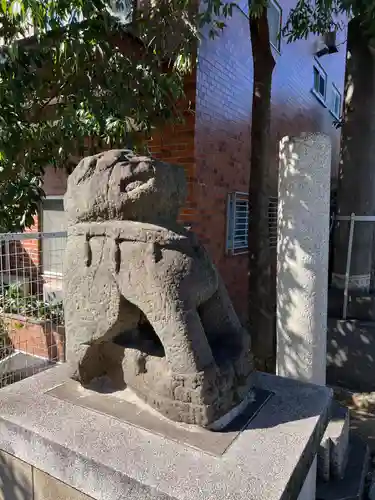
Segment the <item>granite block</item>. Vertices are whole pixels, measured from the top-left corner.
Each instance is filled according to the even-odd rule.
[[[35,468],[33,470],[33,489],[34,495],[33,500],[92,500],[92,498],[65,484],[51,476]]]
[[[330,467],[331,445],[331,441],[328,436],[327,437],[325,433],[319,447],[317,459],[317,476],[324,481],[330,481]]]
[[[344,477],[338,481],[338,479],[327,482],[317,479],[316,500],[363,500],[364,496],[365,479],[368,471],[369,461],[369,448],[361,439],[351,434],[349,444],[349,452],[348,461]]]
[[[349,452],[349,410],[336,404],[333,416],[329,424],[330,437],[332,444],[330,461],[332,477],[339,479],[344,478]]]
[[[332,392],[328,388],[261,373],[254,375],[254,385],[261,389],[272,391],[273,395],[221,456],[215,456],[137,426],[131,425],[111,416],[58,399],[46,392],[67,381],[68,368],[64,364],[0,390],[0,449],[10,453],[95,500],[140,500],[165,500],[169,499],[184,500],[293,500],[297,498],[317,451],[328,421]]]
[[[328,481],[334,478],[341,479],[344,475],[348,457],[349,435],[349,410],[343,407],[336,402],[332,403],[331,417],[318,451],[318,475],[321,480]]]
[[[242,412],[229,423],[224,429],[213,432],[207,429],[196,426],[194,432],[191,431],[192,426],[181,424],[168,419],[146,405],[130,390],[118,391],[113,394],[104,394],[83,388],[79,382],[70,380],[46,392],[54,397],[116,418],[120,421],[142,428],[151,432],[211,454],[219,456],[223,454],[240,433],[256,415],[273,394],[273,392],[255,388],[249,393],[249,402]],[[135,408],[135,400],[138,404]]]

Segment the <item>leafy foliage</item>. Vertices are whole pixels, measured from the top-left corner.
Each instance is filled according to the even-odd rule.
[[[375,0],[298,0],[295,7],[291,11],[288,19],[283,31],[289,42],[304,38],[306,39],[310,33],[317,34],[323,34],[330,31],[342,29],[348,18],[352,17],[356,17],[360,18],[364,30],[367,32],[369,39],[375,36]]]
[[[181,119],[177,103],[183,96],[183,77],[191,67],[201,29],[208,25],[210,36],[216,36],[224,26],[223,18],[231,14],[233,5],[219,0],[204,0],[205,9],[198,12],[195,2],[184,0],[162,0],[150,3],[147,10],[130,10],[120,14],[114,11],[112,0],[0,0],[0,38],[4,44],[0,49],[0,231],[13,231],[27,226],[43,193],[40,181],[46,166],[67,167],[72,156],[78,157],[116,146],[137,146],[158,124]],[[35,35],[29,37],[31,29],[35,30]]]
[[[8,356],[12,351],[12,344],[8,334],[7,328],[2,319],[1,317],[0,320],[0,361]]]
[[[63,305],[62,301],[55,300],[47,301],[40,300],[36,295],[24,295],[21,286],[17,284],[10,284],[3,292],[0,296],[0,312],[4,314],[15,314],[40,320],[49,320],[59,325],[64,325],[64,320]]]

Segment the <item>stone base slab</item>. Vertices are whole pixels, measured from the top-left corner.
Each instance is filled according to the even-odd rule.
[[[275,393],[220,457],[216,456],[118,419],[111,416],[54,397],[46,392],[66,382],[68,367],[62,365],[0,390],[0,449],[69,487],[96,500],[138,499],[219,500],[292,500],[297,498],[315,456],[327,424],[332,395],[330,389],[261,373],[255,375],[254,386]],[[193,426],[190,432],[198,432]]]
[[[204,428],[195,427],[192,433],[192,426],[175,422],[164,417],[148,406],[130,390],[118,391],[113,394],[105,394],[91,390],[85,389],[76,381],[70,380],[52,389],[46,393],[61,400],[114,417],[123,422],[138,427],[180,443],[217,456],[222,455],[243,429],[247,427],[250,422],[273,395],[272,392],[256,388],[250,392],[248,400],[244,399],[242,412],[229,421],[223,430],[213,432]]]
[[[317,466],[318,470],[318,477],[325,482],[333,479],[342,479],[345,473],[347,463],[349,448],[349,422],[350,418],[348,408],[339,405],[335,400],[332,405],[330,421],[328,425],[319,449],[318,454]]]
[[[365,479],[369,466],[369,449],[366,443],[356,436],[351,434],[349,442],[349,455],[344,477],[340,480],[334,480],[329,482],[325,482],[321,480],[317,480],[316,500],[363,500],[364,496]]]
[[[25,462],[5,452],[0,451],[0,500],[92,500],[92,498],[84,494]]]

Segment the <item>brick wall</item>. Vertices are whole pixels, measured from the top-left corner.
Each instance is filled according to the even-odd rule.
[[[151,153],[154,157],[173,164],[177,164],[183,166],[185,170],[188,187],[188,195],[186,204],[180,215],[180,221],[187,226],[193,226],[196,219],[196,166],[194,145],[195,127],[195,109],[196,87],[196,73],[194,73],[186,79],[185,86],[185,90],[186,100],[179,105],[184,117],[184,123],[172,126],[164,127],[159,131],[155,131],[152,138],[148,143]]]
[[[226,202],[228,193],[232,191],[248,191],[248,174],[250,158],[250,131],[252,92],[252,65],[248,22],[240,12],[234,10],[234,15],[221,36],[215,40],[207,39],[202,42],[198,56],[196,107],[196,134],[195,139],[197,171],[197,208],[198,214],[195,229],[217,265],[228,288],[239,314],[246,310],[247,284],[247,255],[231,257],[225,255],[226,229]]]
[[[247,191],[249,178],[251,110],[252,94],[252,63],[248,21],[241,12],[235,11],[223,34],[215,40],[205,39],[200,46],[198,61],[196,107],[196,133],[195,137],[197,182],[197,220],[195,228],[221,271],[239,315],[245,321],[247,306],[247,255],[225,256],[226,224],[226,203],[228,193],[232,191]],[[321,131],[331,135],[333,148],[333,176],[337,175],[339,134],[332,126],[333,119],[327,108],[322,105],[312,93],[314,58],[313,54],[315,37],[308,40],[288,44],[281,42],[280,54],[274,50],[276,62],[273,81],[271,127],[272,131],[273,195],[277,194],[278,141],[285,135],[297,134],[303,131]],[[345,65],[345,43],[341,43],[339,54],[322,57],[319,61],[328,74],[328,91],[333,81],[342,93]],[[280,2],[283,9],[283,21],[287,18],[289,9],[296,4],[294,0],[285,0]],[[339,42],[346,40],[343,33]],[[246,11],[246,1],[241,7]]]

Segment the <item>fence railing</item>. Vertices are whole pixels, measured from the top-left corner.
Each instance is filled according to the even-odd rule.
[[[47,233],[34,232],[0,234],[0,388],[46,368],[57,362],[65,361],[65,337],[62,298],[62,284],[63,258],[67,236],[65,232]]]

